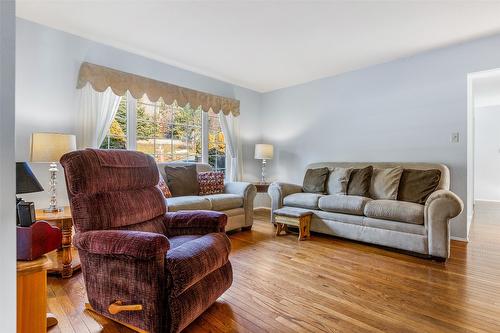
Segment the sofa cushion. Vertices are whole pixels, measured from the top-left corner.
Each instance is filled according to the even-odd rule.
[[[369,166],[361,169],[353,169],[348,183],[347,192],[348,195],[353,195],[357,196],[370,197],[370,187],[373,170],[373,166]]]
[[[320,198],[318,204],[319,208],[324,211],[342,213],[358,215],[364,215],[364,208],[367,202],[371,201],[372,199],[364,197],[357,196],[343,195],[328,195]]]
[[[391,200],[373,200],[365,204],[364,214],[368,217],[387,220],[403,222],[407,223],[420,224],[424,224],[424,207],[423,205],[407,202]]]
[[[412,202],[420,204],[424,204],[431,193],[434,192],[440,182],[441,174],[440,170],[436,169],[424,170],[404,169],[401,178],[398,193],[398,200]]]
[[[238,208],[243,206],[243,197],[233,194],[227,194],[223,193],[221,194],[216,194],[206,195],[202,197],[210,201],[212,210],[221,211],[231,209]]]
[[[328,177],[327,186],[327,194],[341,194],[345,195],[347,192],[347,187],[352,169],[353,168],[349,168],[335,167]]]
[[[195,196],[199,194],[199,186],[197,177],[196,164],[181,166],[172,166],[166,165],[164,169],[167,178],[165,180],[169,189],[174,197],[183,196]]]
[[[375,168],[372,175],[370,187],[370,194],[371,198],[376,199],[381,199],[396,200],[397,198],[399,184],[403,169],[400,167],[396,167],[394,168],[387,168],[383,169]]]
[[[324,168],[308,169],[306,172],[303,182],[303,191],[307,193],[321,193],[321,194],[325,193],[326,180],[330,172],[327,167],[322,167]]]
[[[167,198],[166,200],[168,211],[191,210],[211,210],[211,202],[204,197],[196,196],[181,196],[177,197]]]
[[[290,206],[295,207],[311,209],[318,209],[318,200],[324,195],[315,193],[295,193],[285,197],[283,200],[283,204],[286,206]]]

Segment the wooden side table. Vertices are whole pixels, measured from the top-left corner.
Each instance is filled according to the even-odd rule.
[[[36,219],[46,221],[60,228],[62,232],[62,244],[61,249],[49,253],[48,256],[54,264],[48,270],[48,274],[57,274],[64,278],[68,278],[72,276],[74,271],[80,269],[81,265],[78,253],[72,246],[73,225],[70,207],[65,206],[63,212],[46,213],[41,209],[36,209]]]
[[[265,183],[259,182],[254,182],[251,184],[254,184],[256,186],[257,190],[257,192],[262,193],[267,193],[270,183],[266,182]]]
[[[45,255],[33,261],[17,261],[17,333],[45,333],[47,328],[57,324],[57,319],[51,314],[47,312],[47,270],[51,265],[50,259]]]

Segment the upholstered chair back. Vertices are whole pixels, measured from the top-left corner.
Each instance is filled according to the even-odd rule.
[[[86,149],[65,154],[61,159],[61,163],[64,169],[73,220],[77,233],[92,230],[120,229],[155,232],[165,234],[165,227],[163,221],[163,217],[166,211],[165,199],[157,187],[159,176],[158,169],[153,158],[140,152],[120,150],[108,150]]]

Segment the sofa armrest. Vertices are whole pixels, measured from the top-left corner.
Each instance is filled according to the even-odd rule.
[[[211,233],[224,232],[227,221],[227,215],[219,212],[211,211],[198,210],[196,211],[182,211],[166,213],[164,218],[164,222],[167,228],[167,236],[192,235],[200,235]]]
[[[245,211],[245,227],[250,227],[253,223],[253,210],[254,200],[257,193],[257,189],[253,184],[246,182],[229,182],[225,184],[225,193],[237,195],[243,197],[243,207]]]
[[[271,198],[271,213],[283,206],[283,198],[291,194],[298,193],[302,192],[302,187],[301,185],[279,182],[274,182],[269,185],[268,192]],[[272,215],[272,221],[274,224],[274,214],[270,214]]]
[[[429,254],[433,256],[444,258],[448,258],[450,251],[450,233],[449,220],[457,216],[462,212],[464,207],[462,201],[457,195],[450,191],[446,190],[438,190],[431,194],[426,201],[424,212],[424,221],[428,234]]]
[[[89,253],[107,256],[124,257],[146,260],[164,256],[170,247],[169,240],[163,235],[149,232],[118,230],[97,230],[78,233],[73,237],[73,244],[79,249]]]

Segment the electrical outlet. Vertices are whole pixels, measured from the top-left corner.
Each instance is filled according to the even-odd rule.
[[[451,143],[459,143],[459,132],[453,132],[451,135]]]

